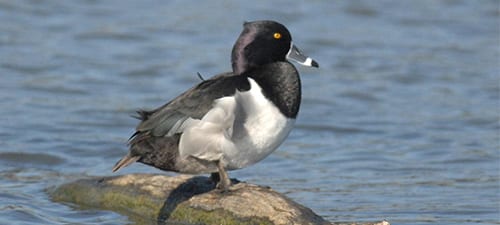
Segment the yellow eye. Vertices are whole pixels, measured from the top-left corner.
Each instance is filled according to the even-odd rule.
[[[277,32],[273,34],[273,36],[275,39],[279,39],[283,36],[279,33]]]

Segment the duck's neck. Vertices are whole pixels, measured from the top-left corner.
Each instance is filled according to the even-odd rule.
[[[300,107],[301,99],[301,84],[299,74],[293,65],[288,62],[277,62],[269,64],[243,74],[253,79],[258,83],[267,99],[271,100],[279,109],[283,114],[289,118],[296,118]]]

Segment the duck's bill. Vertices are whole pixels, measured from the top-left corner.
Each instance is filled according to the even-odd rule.
[[[305,55],[304,55],[292,42],[291,47],[287,55],[287,59],[289,59],[297,62],[302,65],[312,67],[319,67],[318,63],[316,61],[309,57]]]

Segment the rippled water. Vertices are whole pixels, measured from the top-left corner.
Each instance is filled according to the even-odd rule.
[[[87,209],[51,202],[44,190],[57,184],[89,176],[108,176],[114,162],[126,152],[126,142],[137,122],[130,117],[137,108],[155,108],[199,81],[196,72],[207,76],[229,70],[230,50],[245,20],[274,19],[286,24],[292,32],[296,44],[320,63],[321,69],[300,68],[303,82],[303,103],[296,128],[278,151],[257,165],[231,173],[232,177],[263,185],[269,185],[332,221],[365,221],[387,219],[393,224],[500,224],[500,96],[500,25],[498,1],[371,1],[305,1],[301,3],[286,1],[209,2],[179,1],[24,1],[0,1],[0,224],[118,224],[133,223],[124,216],[112,212]],[[119,173],[147,172],[156,173],[160,171],[136,163]]]

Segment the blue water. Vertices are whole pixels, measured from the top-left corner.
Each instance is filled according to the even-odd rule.
[[[199,81],[197,71],[205,77],[230,69],[229,54],[245,20],[273,19],[288,25],[297,45],[321,64],[319,69],[299,67],[303,83],[303,102],[296,128],[277,152],[254,166],[229,173],[233,177],[276,189],[331,221],[369,221],[386,219],[393,224],[500,224],[500,3],[496,1],[463,1],[455,0],[433,1],[249,1],[239,3],[231,1],[97,1],[89,0],[67,1],[0,1],[0,224],[133,224],[127,217],[113,212],[80,208],[74,205],[51,202],[44,189],[69,181],[90,176],[110,176],[111,166],[127,151],[126,142],[138,121],[130,117],[139,108],[151,109],[162,104]],[[157,173],[161,171],[139,164],[123,169],[119,174],[142,172]]]

